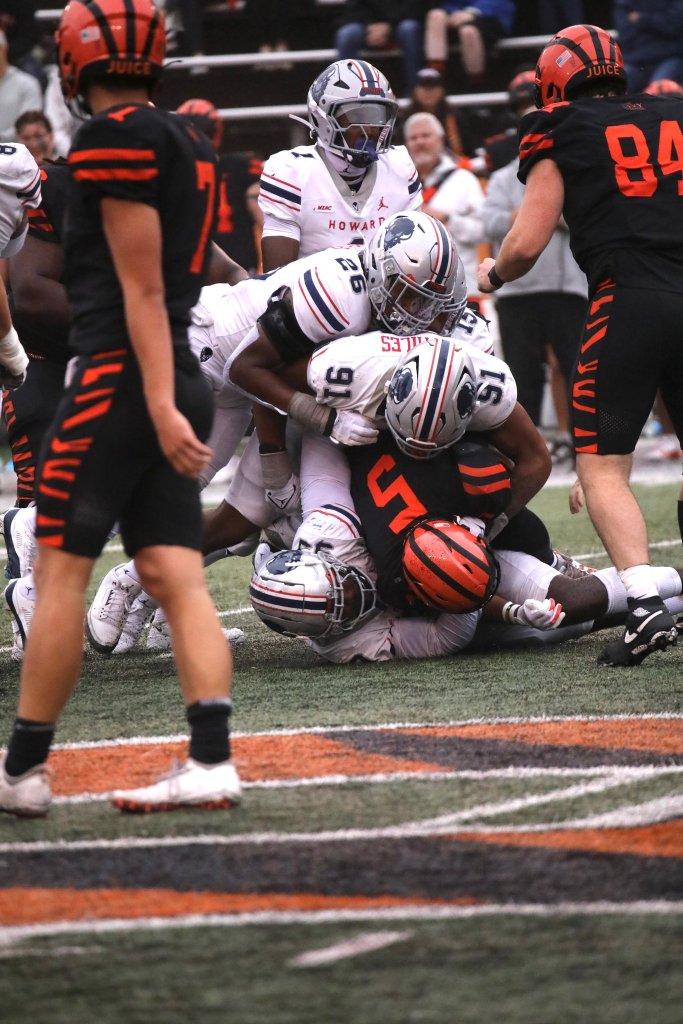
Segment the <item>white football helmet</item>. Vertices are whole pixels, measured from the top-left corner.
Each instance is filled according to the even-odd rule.
[[[434,332],[441,335],[450,336],[457,325],[467,305],[468,297],[468,291],[464,267],[462,261],[458,255],[453,295],[431,327]]]
[[[379,321],[385,328],[398,335],[409,335],[421,333],[429,329],[435,318],[446,309],[453,298],[459,262],[454,243],[446,228],[437,220],[425,213],[408,211],[392,215],[372,237],[363,251],[362,257],[366,272],[370,302]]]
[[[398,105],[388,81],[380,71],[366,61],[358,59],[346,59],[333,62],[315,80],[308,91],[307,106],[312,137],[322,149],[343,159],[346,164],[361,168],[367,167],[389,148],[398,110]]]
[[[421,343],[401,358],[388,383],[385,416],[387,424],[399,447],[405,453],[417,458],[431,458],[458,441],[466,431],[475,409],[477,390],[476,374],[470,356],[451,338],[438,337]]]
[[[250,596],[253,608],[263,623],[275,631],[291,636],[301,636],[319,639],[341,635],[351,630],[376,611],[376,593],[374,585],[364,573],[333,558],[309,551],[294,550],[278,553],[269,558],[253,576],[250,585]]]

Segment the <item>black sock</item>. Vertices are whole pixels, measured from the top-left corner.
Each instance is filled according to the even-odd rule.
[[[44,763],[47,759],[55,731],[55,723],[39,722],[16,717],[8,747],[8,751],[5,762],[5,770],[8,775],[15,777],[22,775],[34,767]]]
[[[214,764],[226,761],[230,758],[230,745],[228,720],[232,710],[232,702],[225,697],[194,702],[185,709],[191,733],[189,755],[192,759],[204,764]]]
[[[682,541],[683,543],[683,500],[679,500],[677,504],[677,510],[679,529]]]

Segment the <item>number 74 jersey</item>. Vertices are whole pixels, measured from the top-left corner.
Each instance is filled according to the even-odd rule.
[[[306,380],[319,403],[363,414],[381,427],[385,426],[383,412],[387,385],[399,361],[419,344],[436,338],[435,334],[423,334],[407,337],[400,337],[379,331],[358,336],[342,338],[316,349],[309,361]],[[457,344],[466,349],[473,365],[478,384],[476,406],[468,429],[472,431],[491,431],[502,425],[511,414],[517,399],[517,386],[508,365],[500,359],[458,339]]]

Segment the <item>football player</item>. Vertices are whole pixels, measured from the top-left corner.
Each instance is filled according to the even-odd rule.
[[[683,147],[683,109],[678,95],[628,95],[622,50],[606,30],[592,25],[573,25],[557,33],[540,53],[536,71],[536,111],[527,114],[520,125],[520,178],[526,185],[523,203],[495,261],[484,259],[478,273],[480,290],[490,293],[528,272],[546,246],[562,213],[567,223],[572,251],[589,282],[589,310],[572,382],[572,414],[578,473],[591,519],[630,596],[630,612],[623,637],[609,644],[600,655],[602,664],[631,666],[634,650],[648,643],[652,651],[675,644],[678,630],[660,597],[649,558],[646,522],[629,484],[632,454],[659,388],[679,439],[683,438],[683,298],[679,284],[683,256],[683,227],[680,216],[681,171],[680,152]],[[679,500],[678,515],[683,534],[683,500]]]
[[[447,656],[469,649],[484,650],[527,643],[556,643],[622,622],[627,611],[626,593],[614,568],[601,570],[578,579],[569,579],[535,559],[513,551],[496,551],[495,567],[468,530],[451,520],[432,519],[411,529],[403,543],[417,547],[417,556],[409,565],[422,601],[402,611],[386,606],[374,592],[374,564],[363,544],[358,522],[349,511],[329,505],[311,513],[297,533],[294,550],[272,554],[256,562],[249,590],[253,607],[261,621],[279,633],[303,638],[323,659],[337,663]],[[680,570],[658,569],[659,585],[673,611],[683,607],[680,596],[683,586]],[[499,593],[515,588],[515,601],[490,596],[497,583]],[[474,574],[479,576],[476,595],[472,582]],[[555,599],[553,593],[562,594],[564,604]]]
[[[260,183],[259,204],[264,216],[262,239],[263,268],[265,272],[330,246],[363,244],[396,212],[421,208],[421,188],[417,172],[405,147],[390,145],[399,105],[385,76],[365,60],[347,59],[334,62],[317,76],[307,96],[308,120],[301,119],[311,133],[313,144],[275,153],[265,163]]]
[[[58,719],[76,684],[82,660],[83,600],[93,566],[115,521],[147,587],[167,611],[174,630],[176,662],[190,730],[189,756],[183,765],[152,785],[115,794],[114,804],[123,810],[146,812],[180,807],[227,808],[240,802],[241,783],[230,757],[229,727],[232,660],[206,587],[200,552],[201,509],[196,479],[211,454],[205,444],[212,421],[211,393],[187,344],[188,311],[197,301],[209,262],[208,242],[214,210],[216,171],[211,143],[176,117],[149,105],[150,96],[163,70],[165,39],[163,18],[150,0],[71,0],[61,17],[57,35],[58,62],[64,94],[90,116],[79,128],[68,158],[73,174],[69,192],[65,246],[67,296],[73,313],[69,342],[77,356],[69,383],[46,438],[37,484],[37,598],[32,634],[23,662],[18,711],[0,773],[0,809],[18,816],[44,816],[51,807],[51,788],[46,764]],[[197,643],[201,660],[191,652]]]

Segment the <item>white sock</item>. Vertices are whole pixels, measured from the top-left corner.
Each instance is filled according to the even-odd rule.
[[[660,596],[664,599],[677,597],[683,590],[681,579],[677,571],[673,567],[647,566],[655,586],[655,592],[641,593],[636,594],[626,590],[623,580],[623,573],[619,573],[612,567],[599,570],[594,574],[604,585],[608,593],[608,602],[607,613],[627,611],[626,597],[637,597]],[[630,569],[624,572],[630,573]]]
[[[626,590],[628,597],[639,600],[659,596],[652,566],[648,564],[639,564],[618,572],[619,576]]]

